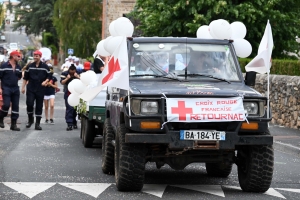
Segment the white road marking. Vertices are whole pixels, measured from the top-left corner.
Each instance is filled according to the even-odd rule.
[[[165,185],[159,184],[144,184],[142,191],[142,192],[146,193],[162,198],[164,192],[167,186],[165,183]]]
[[[58,184],[71,189],[79,192],[84,193],[93,197],[96,198],[101,194],[109,187],[115,183],[55,183],[33,182],[1,182],[6,186],[20,193],[25,195],[30,198],[32,198],[41,193],[47,190],[56,184]],[[210,194],[222,197],[226,197],[223,190],[222,187],[237,190],[241,190],[241,188],[237,186],[223,185],[171,185],[169,186],[187,189]],[[141,192],[147,193],[159,197],[161,199],[168,184],[145,184]],[[284,196],[274,189],[270,188],[267,192],[263,193],[263,194],[280,198],[286,199]],[[275,189],[282,190],[300,193],[300,189],[280,188]]]
[[[171,185],[171,186],[193,190],[214,195],[221,196],[221,197],[225,197],[225,195],[221,187],[221,185]]]
[[[274,189],[272,188],[269,189],[269,190],[262,194],[273,196],[280,198],[286,199],[284,196]],[[241,190],[242,190],[240,187],[236,186],[232,186],[222,185],[223,187],[232,189]]]
[[[296,189],[286,188],[275,188],[278,190],[282,190],[292,192],[300,193],[300,189]]]
[[[57,183],[52,183],[34,182],[4,182],[3,184],[8,187],[16,191],[25,195],[30,198],[32,198],[40,193],[45,191],[55,185]]]
[[[281,145],[286,146],[287,146],[296,150],[300,150],[300,148],[292,145],[290,144],[283,143],[279,141],[275,141],[273,142]]]
[[[87,194],[96,198],[102,193],[110,186],[111,186],[111,183],[58,183],[61,185],[77,191]]]

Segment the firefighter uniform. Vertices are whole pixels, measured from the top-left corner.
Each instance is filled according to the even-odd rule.
[[[37,130],[41,130],[40,123],[40,121],[42,117],[43,103],[44,95],[46,87],[41,85],[46,79],[51,80],[52,76],[52,75],[49,68],[46,63],[40,62],[38,66],[36,66],[36,62],[32,62],[34,63],[29,64],[26,69],[24,75],[24,80],[28,81],[28,84],[26,86],[26,100],[28,119],[28,123],[25,127],[30,128],[33,123],[34,102],[35,100],[35,106],[36,124],[36,128]]]
[[[68,126],[67,130],[77,129],[77,121],[76,119],[77,113],[73,106],[70,106],[67,100],[68,100],[68,95],[69,97],[70,93],[68,90],[68,84],[73,80],[77,78],[75,77],[71,77],[64,85],[64,97],[66,109],[65,115],[65,119]],[[69,71],[64,71],[66,72],[62,72],[61,76],[61,80],[59,81],[61,82],[69,75]]]
[[[21,68],[17,63],[14,70],[11,64],[7,61],[1,65],[0,72],[1,86],[2,90],[3,104],[0,111],[1,124],[0,127],[4,128],[3,119],[3,118],[7,116],[10,105],[10,103],[12,103],[11,120],[11,130],[15,130],[19,131],[20,129],[16,127],[16,122],[19,116],[19,104],[20,92],[18,84],[18,80],[20,80],[22,76]]]

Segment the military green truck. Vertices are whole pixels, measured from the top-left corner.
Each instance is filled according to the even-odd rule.
[[[84,147],[89,148],[93,146],[94,139],[97,137],[102,137],[103,127],[103,126],[105,119],[105,113],[106,109],[105,108],[106,90],[102,90],[91,102],[86,102],[85,109],[82,110],[80,114],[81,120],[81,126],[80,137],[84,146]]]

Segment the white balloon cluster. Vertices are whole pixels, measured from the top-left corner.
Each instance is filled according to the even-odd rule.
[[[75,79],[71,81],[68,85],[68,90],[71,94],[68,96],[68,100],[67,100],[70,106],[77,106],[80,102],[80,100],[79,95],[83,93],[89,86],[89,85],[93,83],[97,80],[97,76],[95,72],[90,70],[86,72],[85,72],[80,75],[80,81],[79,79]]]
[[[251,54],[252,50],[252,47],[250,43],[246,40],[243,38],[246,36],[247,30],[245,25],[241,22],[236,21],[230,24],[229,23],[229,22],[223,19],[213,20],[209,25],[204,25],[199,27],[197,31],[197,38],[206,39],[231,39],[235,41],[233,43],[237,56],[243,58],[247,57]]]
[[[127,37],[132,37],[133,31],[134,31],[134,27],[132,23],[128,18],[124,17],[121,17],[116,20],[112,21],[109,26],[109,31],[111,35],[105,39],[100,41],[97,45],[96,50],[97,54],[101,55],[102,56],[108,56],[113,54],[113,53],[118,47],[121,43],[124,36]]]

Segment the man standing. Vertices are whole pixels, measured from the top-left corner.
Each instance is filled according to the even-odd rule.
[[[28,119],[28,123],[26,124],[26,128],[30,128],[33,123],[34,123],[33,113],[34,101],[35,103],[35,111],[36,119],[35,130],[43,130],[40,126],[40,121],[42,117],[43,103],[44,95],[46,87],[49,81],[52,77],[52,75],[50,71],[48,66],[40,61],[42,54],[42,53],[38,50],[34,52],[34,62],[28,65],[25,71],[23,81],[22,88],[22,92],[24,95],[25,91],[25,85],[26,87],[26,100]]]
[[[2,94],[3,98],[3,104],[0,111],[0,127],[4,129],[4,124],[3,119],[7,116],[10,105],[11,102],[12,104],[11,119],[11,125],[10,129],[14,131],[20,131],[16,124],[19,116],[19,104],[20,92],[18,84],[18,80],[20,80],[22,76],[21,67],[17,64],[20,56],[21,56],[19,52],[17,51],[12,51],[9,57],[9,61],[2,64],[0,69],[0,73],[1,85],[0,94]]]
[[[61,77],[60,83],[63,85],[64,85],[64,95],[66,110],[65,117],[67,125],[68,126],[66,130],[69,131],[73,129],[77,129],[76,112],[76,111],[73,106],[71,106],[69,105],[67,100],[70,93],[68,90],[68,87],[67,87],[70,82],[75,79],[80,79],[80,78],[76,71],[76,68],[73,63],[69,68],[68,71],[62,72]]]
[[[79,74],[83,72],[83,65],[79,63],[79,58],[75,58],[74,62],[75,60],[75,64],[74,64],[76,68],[76,69]]]

